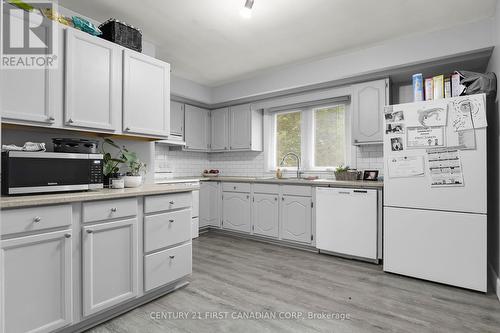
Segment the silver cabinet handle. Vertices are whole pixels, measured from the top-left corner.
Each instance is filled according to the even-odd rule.
[[[282,197],[282,201],[285,201],[285,199],[286,198]]]
[[[111,207],[111,212],[116,212],[117,210],[117,208],[113,207],[112,209]]]
[[[72,123],[74,122],[70,117],[67,121],[67,123],[71,124]]]
[[[130,131],[130,129],[131,128],[127,127],[126,126],[125,131]]]
[[[246,198],[249,199],[249,195],[247,195]]]
[[[169,202],[170,205],[174,205],[175,202],[173,200]]]
[[[233,190],[236,190],[236,186],[232,187],[235,189]]]
[[[47,119],[48,122],[54,122],[55,120],[56,119],[52,116],[49,116]]]
[[[68,233],[64,235],[66,239],[67,238],[71,238],[71,234]]]
[[[277,201],[278,199],[278,197],[275,197],[274,200]]]
[[[33,219],[33,222],[37,223],[41,222],[41,217],[37,216]]]
[[[352,193],[344,191],[340,191],[337,193],[341,194],[345,194],[349,195]]]
[[[93,232],[94,231],[89,229],[85,231],[89,234],[92,234]]]
[[[174,255],[170,255],[169,257],[170,259],[174,259],[176,257]]]
[[[172,219],[170,219],[169,222],[172,223],[175,221]]]

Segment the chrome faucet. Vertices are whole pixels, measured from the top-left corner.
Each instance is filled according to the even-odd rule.
[[[292,152],[287,152],[283,157],[280,163],[281,168],[284,164],[285,160],[288,156],[294,156],[297,161],[297,179],[299,179],[302,172],[300,170],[300,165],[301,161],[299,156],[296,154]]]

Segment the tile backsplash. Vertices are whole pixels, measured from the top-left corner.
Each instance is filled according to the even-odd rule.
[[[198,176],[206,169],[219,169],[222,175],[231,176],[246,176],[251,177],[268,176],[271,174],[265,169],[264,152],[258,152],[209,153],[193,152],[187,152],[179,150],[169,150],[168,145],[156,144],[155,151],[156,155],[155,162],[157,172],[171,172],[172,177],[181,177]],[[383,146],[381,145],[373,145],[361,146],[356,148],[356,164],[358,170],[374,169],[380,171],[379,175],[383,175]]]

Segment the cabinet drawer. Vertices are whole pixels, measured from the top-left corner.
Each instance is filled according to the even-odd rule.
[[[145,256],[144,263],[144,287],[146,291],[165,285],[189,274],[192,272],[192,250],[191,243],[188,243],[163,251]]]
[[[162,211],[191,207],[192,203],[192,192],[184,192],[182,193],[177,193],[161,195],[149,196],[145,198],[145,213],[159,212]]]
[[[48,206],[3,210],[2,211],[2,222],[1,235],[41,230],[46,229],[66,226],[70,225],[72,221],[72,205],[58,205],[56,206]]]
[[[144,244],[145,252],[148,252],[180,243],[189,240],[191,235],[191,209],[186,209],[184,210],[171,212],[147,216],[145,217],[144,230]]]
[[[254,184],[254,193],[259,193],[274,194],[278,194],[279,192],[279,185],[267,184]]]
[[[310,186],[290,185],[284,185],[282,189],[282,193],[286,195],[305,196],[311,196],[312,194],[312,187]]]
[[[249,183],[240,183],[224,182],[223,185],[223,191],[230,192],[250,192],[251,190],[251,184]]]
[[[127,217],[136,216],[137,214],[137,198],[133,197],[133,198],[122,199],[112,200],[107,200],[88,202],[83,202],[83,221],[84,223],[104,220]]]

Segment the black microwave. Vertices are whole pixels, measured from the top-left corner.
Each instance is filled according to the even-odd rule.
[[[103,188],[103,155],[97,154],[64,153],[52,152],[40,152],[11,151],[7,152],[2,152],[2,194],[7,195],[51,192],[78,191]]]

